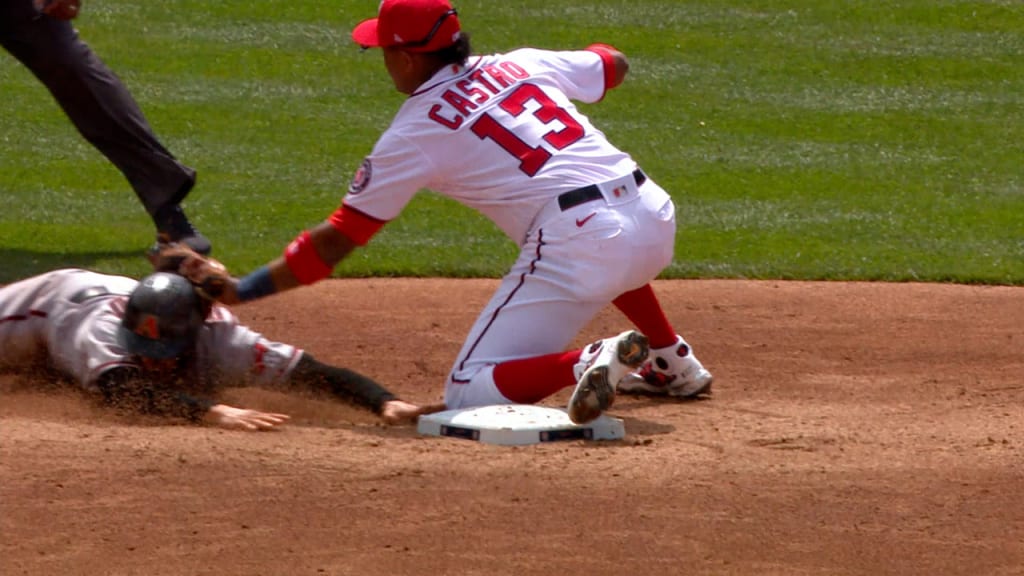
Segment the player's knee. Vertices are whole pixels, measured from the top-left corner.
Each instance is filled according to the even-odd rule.
[[[445,391],[445,404],[450,409],[457,409],[500,404],[508,404],[513,403],[499,391],[494,379],[494,364],[478,366],[472,370],[460,370],[454,371],[449,375]]]

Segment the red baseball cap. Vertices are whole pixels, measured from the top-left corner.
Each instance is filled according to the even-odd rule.
[[[461,28],[456,11],[447,0],[383,0],[380,5],[378,17],[359,23],[352,32],[352,37],[355,42],[364,47],[388,47],[397,46],[415,52],[432,52],[446,48],[454,44],[459,37]]]

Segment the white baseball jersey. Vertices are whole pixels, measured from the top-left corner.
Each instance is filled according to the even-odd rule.
[[[426,188],[445,195],[481,212],[520,245],[542,206],[560,193],[633,172],[637,164],[625,153],[614,147],[576,108],[572,101],[596,102],[605,95],[605,72],[602,57],[591,51],[555,51],[520,49],[509,53],[472,57],[465,67],[445,67],[407,99],[354,178],[343,204],[381,221],[393,220],[420,189]]]
[[[354,177],[342,206],[329,221],[358,244],[363,243],[384,223],[395,218],[419,190],[428,189],[449,197],[486,215],[520,247],[520,254],[471,329],[446,381],[445,402],[452,409],[510,402],[495,384],[493,367],[506,361],[561,352],[595,315],[619,295],[645,285],[671,262],[674,248],[675,208],[669,195],[641,171],[629,155],[612,146],[572,102],[598,102],[615,77],[614,60],[594,51],[553,51],[522,49],[508,53],[471,58],[465,66],[446,66],[409,96]]]
[[[97,378],[106,371],[119,366],[137,366],[137,360],[118,343],[117,332],[129,296],[137,284],[136,280],[127,277],[106,275],[79,269],[62,269],[37,276],[0,288],[0,369],[31,369],[40,362],[46,362],[87,389],[94,389]],[[198,336],[197,359],[199,370],[223,385],[282,383],[300,359],[302,351],[290,345],[270,341],[239,323],[236,317],[224,306],[215,306]]]

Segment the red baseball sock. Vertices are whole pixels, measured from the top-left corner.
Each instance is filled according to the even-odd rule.
[[[651,348],[662,348],[676,343],[677,334],[665,315],[650,283],[642,287],[622,294],[612,302],[636,326],[639,331],[648,337]]]
[[[581,349],[553,354],[503,362],[495,366],[493,376],[497,389],[512,402],[524,404],[534,404],[562,389],[577,384],[572,370],[581,353]]]

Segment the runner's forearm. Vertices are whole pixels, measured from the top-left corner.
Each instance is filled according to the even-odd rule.
[[[387,401],[396,399],[396,396],[372,379],[349,369],[322,364],[307,353],[304,353],[290,377],[290,384],[317,392],[330,394],[342,400],[356,404],[369,409],[380,415],[382,407]]]

